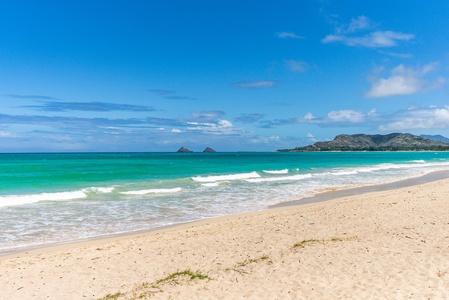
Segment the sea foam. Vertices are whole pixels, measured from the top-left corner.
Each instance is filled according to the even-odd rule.
[[[305,179],[310,178],[314,175],[310,174],[298,174],[296,175],[289,176],[273,177],[257,178],[253,178],[245,179],[246,182],[254,183],[267,182],[287,181],[297,181]]]
[[[174,193],[180,192],[183,189],[179,187],[176,188],[168,189],[150,189],[142,190],[130,191],[122,192],[119,194],[128,195],[136,195],[155,194]]]
[[[271,174],[285,174],[289,173],[288,169],[283,169],[281,170],[263,170],[264,173]]]
[[[203,183],[209,183],[221,181],[222,181],[243,180],[251,178],[257,178],[262,177],[256,172],[252,172],[248,173],[230,174],[226,175],[206,176],[200,176],[192,177],[192,180]]]
[[[13,206],[20,205],[29,204],[42,201],[63,201],[68,200],[83,199],[87,197],[86,193],[82,189],[77,191],[64,192],[46,193],[35,194],[23,195],[10,195],[0,196],[0,207]]]

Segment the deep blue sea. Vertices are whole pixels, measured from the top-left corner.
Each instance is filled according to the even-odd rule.
[[[449,152],[328,152],[306,153],[114,153],[50,154],[0,154],[0,254],[26,247],[37,247],[55,243],[62,243],[122,233],[128,233],[213,217],[265,209],[272,205],[305,198],[327,189],[359,186],[391,182],[423,175],[434,171],[449,170]]]

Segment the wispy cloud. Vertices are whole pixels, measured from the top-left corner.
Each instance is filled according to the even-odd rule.
[[[152,93],[163,97],[167,99],[176,100],[198,100],[198,99],[194,97],[190,97],[181,95],[176,95],[177,93],[176,91],[165,89],[148,89],[148,91]]]
[[[160,95],[166,95],[175,94],[176,92],[171,90],[163,89],[149,89],[147,90],[155,94]]]
[[[14,115],[0,114],[0,124],[15,124],[38,125],[42,125],[54,127],[63,128],[75,127],[84,129],[89,128],[100,126],[126,126],[143,125],[145,124],[144,120],[134,118],[126,119],[93,118],[69,117],[49,116],[27,115]]]
[[[420,129],[449,128],[449,106],[445,106],[443,107],[415,108],[414,108],[396,113],[387,123],[378,127],[379,130],[388,131],[394,131],[407,130]]]
[[[284,60],[284,63],[287,68],[291,71],[299,73],[303,73],[307,71],[309,67],[307,63],[302,61],[292,60]]]
[[[221,118],[222,112],[211,113],[208,117],[204,112],[199,115],[195,115],[191,119],[173,118],[159,118],[155,117],[141,118],[131,118],[123,119],[68,117],[55,116],[21,115],[14,115],[0,114],[0,125],[23,125],[21,124],[43,126],[48,128],[52,128],[57,131],[73,134],[77,133],[102,132],[103,134],[122,133],[137,132],[143,129],[153,129],[159,131],[166,131],[166,128],[170,128],[185,131],[191,131],[200,132],[206,134],[210,133],[215,134],[229,134],[238,132],[230,121]]]
[[[193,112],[189,118],[168,119],[158,118],[146,118],[147,123],[155,125],[158,131],[169,131],[173,132],[173,128],[178,133],[184,133],[186,134],[191,133],[209,135],[239,135],[242,133],[241,129],[234,127],[232,122],[223,118],[225,113],[221,111],[202,111],[198,112]]]
[[[150,125],[165,126],[178,126],[180,127],[185,126],[185,122],[178,119],[166,118],[165,118],[150,117],[145,119],[146,123]]]
[[[201,121],[216,120],[222,117],[225,113],[222,111],[203,111],[199,112],[193,112],[192,115],[192,119],[197,121]]]
[[[233,84],[234,87],[241,88],[247,88],[251,89],[258,88],[266,88],[273,87],[275,86],[277,82],[273,80],[265,80],[261,81],[251,81],[237,82]]]
[[[378,115],[375,109],[372,109],[368,112],[364,112],[356,110],[347,109],[345,110],[336,110],[328,112],[325,117],[315,117],[311,112],[307,113],[304,117],[297,119],[301,123],[306,123],[326,125],[333,125],[337,126],[342,125],[350,125],[364,123],[369,121],[370,122],[374,119],[378,117]]]
[[[135,112],[142,111],[155,111],[155,109],[151,107],[145,106],[124,104],[120,104],[103,102],[70,102],[48,101],[40,101],[41,104],[37,105],[33,105],[23,106],[24,107],[36,109],[44,111],[62,112],[67,111],[95,111],[99,112],[116,111],[131,111]]]
[[[307,135],[307,139],[308,138],[310,142],[317,142],[317,140],[313,134],[312,133],[308,133]]]
[[[316,116],[310,112],[302,117],[294,118],[279,119],[272,121],[266,123],[266,128],[271,128],[275,126],[279,126],[303,124],[309,124],[316,125],[320,127],[345,127],[368,128],[383,131],[408,131],[438,129],[445,129],[449,128],[449,105],[444,106],[432,106],[425,108],[419,108],[415,107],[405,110],[400,110],[395,112],[385,113],[380,113],[374,108],[366,112],[348,109],[346,110],[337,110],[329,111],[325,116]]]
[[[61,99],[49,96],[39,95],[29,95],[11,94],[5,94],[4,96],[11,98],[22,99],[26,99],[43,100],[61,100]]]
[[[335,123],[359,123],[364,121],[365,119],[366,114],[362,112],[353,110],[336,110],[338,111],[333,111],[329,112],[326,119],[325,120],[326,122]]]
[[[376,121],[379,117],[379,115],[375,109],[371,109],[370,111],[366,112],[359,111],[357,110],[348,109],[344,110],[334,110],[329,112],[324,116],[316,116],[311,112],[306,113],[303,117],[281,119],[277,119],[272,121],[264,121],[264,128],[272,128],[278,126],[300,124],[314,124],[323,127],[338,126],[342,127],[351,126],[357,126],[371,124]]]
[[[339,34],[348,34],[363,30],[365,30],[374,27],[375,25],[368,17],[361,15],[363,16],[358,16],[357,18],[353,18],[349,24],[339,24],[335,23],[335,32]]]
[[[219,111],[202,111],[200,112],[193,112],[190,118],[186,119],[184,118],[174,119],[152,118],[147,118],[146,121],[150,124],[157,125],[159,131],[167,131],[166,127],[170,128],[172,133],[174,128],[179,134],[180,132],[187,133],[192,132],[204,134],[211,134],[215,135],[220,134],[226,135],[239,133],[240,129],[235,128],[231,122],[222,118],[225,112]]]
[[[371,48],[375,48],[392,47],[397,46],[398,41],[408,41],[416,37],[412,34],[406,34],[398,32],[388,31],[376,31],[364,36],[358,37],[349,36],[343,35],[329,35],[322,39],[322,43],[327,43],[340,42],[348,46],[358,46]]]
[[[265,117],[265,115],[263,114],[251,113],[253,114],[244,114],[240,116],[235,119],[236,122],[244,123],[246,124],[255,123],[259,121]]]
[[[347,25],[335,25],[334,33],[329,35],[322,39],[322,43],[335,43],[337,42],[342,43],[348,46],[353,46],[373,48],[381,48],[397,46],[399,41],[408,41],[415,38],[415,34],[402,33],[389,30],[384,31],[380,30],[375,30],[375,24],[365,16],[359,16],[358,18],[354,19]],[[360,34],[360,31],[369,31],[371,32]]]
[[[264,142],[265,138],[235,126],[230,120],[223,118],[224,113],[219,111],[204,111],[193,114],[187,118],[161,118],[155,117],[114,119],[104,118],[73,117],[0,114],[0,138],[8,139],[4,146],[3,151],[14,151],[26,149],[32,151],[73,151],[129,151],[131,144],[134,151],[165,151],[172,148],[174,152],[183,144],[196,151],[202,149],[206,146],[211,146],[220,151],[219,145],[229,150],[233,149],[248,150],[254,149],[253,144],[266,144],[265,151],[273,148]]]
[[[408,95],[413,94],[434,88],[444,84],[444,78],[439,77],[430,81],[425,80],[425,76],[437,69],[438,64],[434,63],[431,63],[419,69],[415,69],[401,65],[398,66],[391,70],[389,78],[379,78],[376,74],[370,78],[371,84],[372,85],[369,91],[365,93],[365,97],[375,98],[386,97],[398,95]],[[382,71],[383,67],[378,70]],[[375,71],[376,73],[380,71]]]
[[[279,38],[285,39],[287,38],[300,39],[304,39],[304,37],[298,35],[292,32],[276,32],[275,35]]]
[[[227,120],[223,119],[213,123],[211,122],[207,123],[193,122],[187,122],[188,127],[187,128],[188,131],[195,132],[200,132],[204,134],[210,134],[231,135],[240,132],[240,130],[236,130],[231,122]]]
[[[168,99],[177,100],[198,100],[198,98],[183,96],[179,96],[173,95],[171,96],[165,96],[164,98]]]
[[[0,138],[10,138],[15,137],[15,134],[11,133],[6,131],[0,130]]]
[[[413,55],[409,53],[401,53],[391,52],[383,51],[379,50],[378,52],[385,55],[396,58],[408,59],[413,58]]]

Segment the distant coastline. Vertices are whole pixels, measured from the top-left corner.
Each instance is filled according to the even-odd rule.
[[[303,147],[298,147],[291,149],[281,149],[277,152],[336,152],[359,151],[449,151],[449,143],[443,142],[439,140],[431,139],[430,137],[418,136],[406,133],[391,133],[393,134],[381,135],[375,135],[357,134],[351,135],[343,134],[336,136],[334,140],[331,141],[319,142]]]

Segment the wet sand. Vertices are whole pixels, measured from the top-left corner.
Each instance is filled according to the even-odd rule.
[[[444,299],[449,297],[449,179],[435,180],[448,175],[440,172],[437,178],[421,178],[419,182],[410,182],[405,186],[397,185],[385,190],[377,188],[371,191],[349,190],[351,195],[328,193],[334,200],[298,205],[285,205],[264,211],[217,218],[149,232],[32,250],[0,257],[0,299],[137,299],[141,297],[155,299],[426,299]]]

